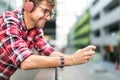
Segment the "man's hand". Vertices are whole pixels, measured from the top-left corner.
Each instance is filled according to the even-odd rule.
[[[82,64],[87,62],[92,58],[95,53],[95,51],[93,51],[97,48],[95,46],[91,45],[88,46],[82,49],[77,50],[73,55],[76,62],[76,64]]]

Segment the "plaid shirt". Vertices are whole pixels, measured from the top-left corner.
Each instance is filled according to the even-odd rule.
[[[32,55],[32,48],[34,48],[38,51],[40,55],[44,55],[49,56],[50,53],[53,53],[51,52],[55,50],[44,40],[43,35],[43,30],[36,27],[32,29],[28,30],[27,29],[25,25],[23,14],[23,10],[15,10],[13,11],[8,11],[4,13],[0,17],[0,80],[9,80],[10,76],[16,71],[16,69],[20,67],[20,63],[24,60],[29,56]]]

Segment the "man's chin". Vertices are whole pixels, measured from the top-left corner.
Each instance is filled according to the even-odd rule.
[[[44,28],[44,25],[38,25],[40,26],[36,26],[39,28]]]

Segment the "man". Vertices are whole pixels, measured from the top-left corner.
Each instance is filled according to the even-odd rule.
[[[45,68],[52,67],[59,67],[63,68],[65,66],[71,66],[81,64],[88,62],[88,60],[92,58],[95,52],[93,49],[95,49],[95,46],[90,45],[82,49],[77,50],[73,55],[66,55],[59,52],[54,49],[44,40],[42,28],[44,27],[45,22],[49,21],[52,16],[52,9],[54,8],[55,4],[55,0],[26,0],[25,2],[22,10],[18,10],[8,11],[4,13],[0,16],[0,80],[9,80],[11,75],[18,69],[16,68],[20,68],[24,70],[31,69]],[[32,48],[35,48],[37,52],[38,50],[39,55],[33,55]]]

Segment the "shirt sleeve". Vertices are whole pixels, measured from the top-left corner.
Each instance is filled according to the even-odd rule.
[[[54,50],[55,52],[55,49],[49,45],[49,44],[44,38],[43,34],[43,30],[41,29],[39,29],[37,35],[35,37],[35,47],[37,51],[38,51],[40,55],[44,55],[49,56]]]
[[[8,21],[4,23],[5,24],[1,26],[2,28],[1,27],[2,31],[1,29],[2,32],[0,34],[1,38],[0,39],[2,40],[0,40],[2,44],[2,46],[4,50],[5,53],[12,62],[14,66],[19,67],[20,67],[20,63],[24,60],[29,56],[33,53],[32,52],[28,47],[26,43],[22,38],[21,32],[19,28],[17,27],[18,25],[13,21],[9,21],[8,23]]]

